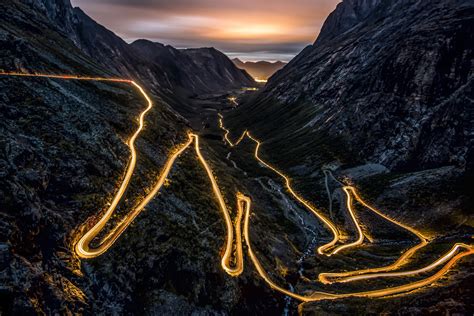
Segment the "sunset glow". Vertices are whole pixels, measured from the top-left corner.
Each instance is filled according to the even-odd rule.
[[[340,0],[298,0],[290,2],[282,0],[277,0],[270,3],[266,1],[234,0],[219,1],[209,0],[199,1],[185,0],[175,1],[149,0],[135,1],[113,0],[98,1],[88,0],[73,0],[73,5],[79,7],[99,22],[112,30],[129,42],[142,38],[148,39],[181,48],[209,46],[213,46],[227,53],[232,57],[238,57],[243,60],[289,60],[306,46],[313,43],[326,17],[335,7]]]

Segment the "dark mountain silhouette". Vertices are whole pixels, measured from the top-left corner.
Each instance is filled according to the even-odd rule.
[[[149,43],[151,51],[144,53],[142,49],[147,41],[143,40],[132,44],[128,44],[112,32],[93,20],[79,8],[73,8],[68,0],[51,1],[47,0],[38,0],[28,1],[23,1],[33,9],[46,14],[54,24],[56,28],[74,42],[81,50],[92,58],[106,65],[110,71],[120,76],[140,79],[144,82],[153,82],[154,93],[162,94],[166,91],[173,93],[177,91],[187,94],[208,93],[219,91],[224,91],[234,88],[254,85],[253,79],[247,74],[236,68],[224,54],[215,50],[214,54],[216,65],[213,65],[215,69],[205,68],[198,68],[188,56],[169,46]],[[149,57],[149,54],[154,54],[156,58],[142,58],[141,53]]]
[[[282,70],[272,77],[264,90],[252,103],[252,110],[246,116],[261,127],[262,132],[272,130],[273,137],[287,137],[306,130],[308,138],[326,133],[347,142],[347,146],[355,153],[354,159],[370,160],[398,170],[434,168],[450,164],[472,169],[472,149],[469,137],[472,128],[470,95],[473,82],[471,61],[473,56],[472,37],[472,2],[456,0],[423,2],[419,1],[389,1],[345,0],[328,18],[316,43],[308,47]],[[286,120],[285,128],[273,130],[274,121]]]

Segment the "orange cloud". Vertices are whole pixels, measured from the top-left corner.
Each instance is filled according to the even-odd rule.
[[[283,57],[277,59],[288,59],[295,55],[305,46],[314,41],[327,15],[332,11],[340,0],[275,0],[271,2],[260,0],[177,0],[172,1],[158,0],[140,0],[136,1],[118,0],[73,0],[73,4],[80,7],[99,22],[130,42],[141,37],[180,47],[213,46],[236,56],[267,55],[272,59],[271,55]]]

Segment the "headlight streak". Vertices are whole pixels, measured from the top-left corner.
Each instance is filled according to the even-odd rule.
[[[255,158],[263,165],[277,174],[284,179],[287,189],[294,198],[302,204],[309,210],[327,226],[331,231],[333,235],[333,239],[328,243],[318,248],[317,252],[322,255],[331,256],[333,253],[325,254],[324,251],[332,247],[339,241],[340,235],[335,225],[328,219],[318,211],[315,207],[311,206],[309,202],[304,199],[295,192],[292,187],[290,178],[274,167],[259,157],[259,151],[262,143],[251,135],[247,130],[246,136],[257,144],[254,154]]]
[[[409,226],[393,219],[387,216],[375,208],[366,203],[359,195],[354,187],[346,186],[346,192],[350,192],[355,198],[357,202],[384,219],[408,231],[417,237],[420,241],[418,244],[409,249],[400,256],[396,262],[387,266],[360,270],[337,273],[321,273],[319,276],[319,280],[323,283],[327,284],[341,282],[346,282],[358,280],[368,279],[376,277],[380,274],[378,273],[396,270],[408,263],[409,259],[418,251],[428,245],[428,239],[423,234]],[[353,278],[354,275],[362,275],[359,277]]]
[[[416,270],[396,272],[388,272],[398,269],[403,265],[420,249],[428,244],[427,240],[421,233],[410,227],[392,219],[366,203],[358,194],[355,188],[350,186],[342,187],[347,197],[347,206],[358,233],[358,238],[355,242],[337,247],[327,254],[323,253],[328,249],[333,247],[339,241],[339,234],[335,225],[293,190],[290,178],[274,167],[259,157],[260,142],[246,130],[234,145],[229,138],[230,131],[224,127],[222,115],[219,114],[221,128],[226,132],[225,137],[226,142],[232,147],[236,146],[246,137],[256,143],[255,158],[264,166],[273,171],[285,180],[286,186],[291,195],[301,203],[330,228],[334,236],[331,242],[318,248],[318,253],[328,256],[358,245],[362,244],[364,236],[352,207],[352,196],[362,205],[386,220],[391,222],[409,231],[418,237],[422,242],[405,252],[394,264],[385,267],[340,273],[320,273],[320,280],[324,283],[347,282],[379,278],[407,277],[427,273],[439,268],[437,272],[430,276],[423,279],[398,286],[368,291],[341,294],[322,292],[315,292],[310,295],[300,295],[287,290],[274,283],[259,261],[251,246],[249,230],[251,199],[241,193],[237,193],[237,212],[236,219],[234,224],[219,187],[212,171],[201,152],[199,144],[199,136],[188,132],[188,141],[178,146],[169,156],[158,178],[156,183],[144,199],[102,240],[97,248],[91,249],[90,244],[100,233],[115,211],[127,188],[135,170],[137,159],[137,154],[134,143],[144,127],[144,119],[153,106],[152,101],[141,86],[133,81],[124,79],[84,77],[67,75],[56,75],[13,73],[0,72],[0,76],[37,77],[57,79],[113,82],[130,84],[136,88],[147,102],[147,107],[140,115],[138,128],[127,143],[130,149],[131,155],[126,172],[119,189],[115,195],[107,210],[99,221],[79,239],[74,249],[79,257],[86,259],[98,257],[109,250],[126,229],[151,201],[163,186],[177,158],[194,143],[194,148],[199,161],[205,170],[226,223],[227,233],[225,251],[221,261],[221,266],[226,273],[232,276],[239,276],[244,271],[242,239],[242,233],[248,248],[249,256],[259,274],[271,288],[303,302],[337,299],[351,297],[366,297],[373,298],[404,293],[432,284],[445,275],[454,264],[466,256],[474,254],[473,246],[461,243],[455,244],[451,250],[428,266]],[[232,252],[235,244],[235,254]],[[231,262],[234,255],[235,262]],[[244,222],[241,228],[242,217]]]
[[[237,222],[236,225],[236,262],[235,267],[231,267],[231,263],[234,235],[234,226],[225,202],[216,180],[211,169],[204,158],[200,150],[199,143],[199,137],[193,134],[195,141],[195,150],[200,162],[206,171],[214,192],[219,204],[219,206],[224,216],[227,228],[227,239],[225,251],[221,261],[222,268],[231,276],[239,276],[243,271],[243,256],[241,235],[240,222],[242,215],[242,213],[238,206]]]
[[[230,145],[228,146],[234,147],[240,144],[241,142],[245,137],[247,133],[246,129],[235,143],[232,142],[229,137],[230,131],[227,129],[225,127],[223,123],[223,117],[220,113],[218,114],[219,118],[219,124],[221,129],[225,131],[224,140]]]
[[[377,298],[391,295],[400,294],[412,291],[434,283],[446,274],[453,265],[464,257],[474,254],[474,247],[460,243],[456,244],[449,252],[432,264],[422,269],[397,273],[399,275],[388,275],[383,277],[388,277],[409,276],[430,271],[447,262],[440,270],[431,276],[420,280],[403,285],[382,289],[350,293],[339,294],[317,291],[309,295],[301,295],[285,289],[274,282],[265,270],[253,250],[251,245],[249,232],[250,206],[251,200],[247,197],[240,196],[238,199],[245,203],[244,230],[244,236],[248,249],[249,256],[259,274],[271,288],[295,299],[305,302],[313,302],[323,300],[332,300],[353,297]],[[459,249],[464,249],[464,251],[455,255]]]
[[[407,277],[429,272],[443,265],[439,271],[427,278],[399,286],[375,290],[343,294],[320,292],[315,292],[308,296],[300,295],[285,289],[273,282],[259,261],[251,246],[249,232],[250,198],[239,198],[246,203],[244,230],[244,237],[247,244],[250,258],[260,275],[271,288],[303,302],[338,299],[352,297],[364,297],[373,298],[406,293],[431,284],[443,277],[455,263],[467,256],[474,254],[474,246],[461,243],[456,243],[450,251],[428,266],[416,270],[397,272],[386,272],[395,270],[406,264],[409,258],[428,244],[428,240],[418,231],[404,224],[392,219],[368,204],[359,196],[355,188],[350,186],[344,186],[343,189],[346,194],[346,205],[358,232],[358,239],[353,243],[337,247],[330,254],[336,254],[340,251],[363,244],[364,235],[353,209],[352,195],[362,205],[386,220],[412,233],[420,239],[420,243],[406,251],[396,262],[388,266],[384,267],[339,273],[321,273],[319,277],[320,281],[325,284],[340,282],[348,282],[379,278],[398,277]],[[289,178],[277,169],[260,159],[259,150],[262,143],[254,137],[246,130],[244,134],[250,139],[257,144],[254,155],[257,160],[265,166],[284,178],[290,193],[301,202],[298,195],[291,189]],[[229,138],[230,131],[224,127],[223,116],[219,113],[219,122],[221,129],[226,132],[225,139],[231,147],[235,146]],[[463,251],[456,255],[459,250]],[[239,139],[239,143],[243,140]]]
[[[362,244],[364,240],[364,235],[359,223],[356,217],[352,208],[352,197],[350,193],[350,187],[344,187],[343,190],[346,195],[346,205],[347,209],[356,228],[358,235],[358,239],[355,241],[351,243],[345,245],[341,245],[332,251],[332,254],[336,254],[343,250],[358,246]]]

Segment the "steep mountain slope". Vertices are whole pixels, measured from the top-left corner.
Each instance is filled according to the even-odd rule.
[[[245,70],[253,77],[262,80],[266,80],[269,78],[279,70],[283,68],[287,64],[281,61],[273,62],[262,61],[256,62],[244,62],[236,58],[232,60],[237,67]]]
[[[316,41],[315,45],[323,43],[325,41],[330,40],[342,34],[366,19],[383,0],[345,0],[338,4],[336,10],[331,13],[326,20]]]
[[[255,313],[258,309],[272,310],[283,301],[253,279],[249,271],[247,277],[237,280],[228,277],[220,267],[220,248],[223,244],[225,234],[221,216],[212,195],[201,194],[208,186],[206,174],[197,164],[193,152],[185,154],[172,171],[171,186],[149,204],[148,208],[107,254],[95,260],[79,261],[72,249],[85,227],[95,222],[110,201],[129,161],[128,140],[137,127],[137,118],[146,106],[146,102],[132,86],[120,83],[0,76],[0,314],[155,314],[199,312],[217,314],[232,310],[243,313]],[[0,2],[0,70],[109,77],[118,76],[113,67],[84,53],[70,35],[50,18],[60,14],[61,2],[47,2],[48,16],[19,1]],[[173,112],[170,105],[156,94],[150,94],[156,106],[147,114],[144,130],[137,141],[138,163],[129,189],[113,221],[117,222],[141,199],[155,182],[169,153],[186,139],[187,123]],[[254,302],[252,294],[269,301]],[[213,154],[203,148],[205,155]],[[245,286],[249,292],[241,291]]]
[[[336,23],[347,13],[354,24],[352,12],[368,1],[344,1],[329,18],[324,31],[320,36],[323,41],[307,48],[286,67],[274,76],[260,95],[238,114],[249,118],[246,122],[249,127],[256,126],[268,138],[290,138],[305,134],[305,140],[310,140],[322,134],[328,134],[345,142],[347,149],[355,154],[351,159],[359,161],[369,160],[386,166],[392,169],[413,169],[433,168],[449,164],[472,168],[472,101],[473,67],[471,62],[473,58],[473,6],[471,1],[450,0],[446,1],[382,1],[378,6],[376,1],[371,1],[366,10],[362,10],[368,17],[347,31],[346,23]],[[270,118],[275,118],[283,128],[276,130],[271,129],[275,121]]]

